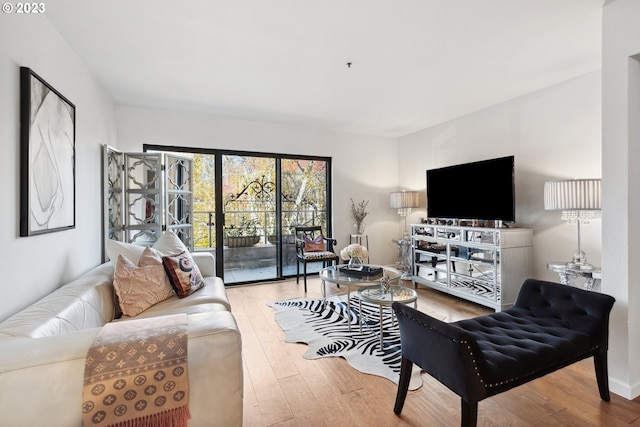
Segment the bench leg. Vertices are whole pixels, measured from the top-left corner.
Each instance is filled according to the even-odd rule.
[[[413,364],[409,359],[407,359],[403,356],[401,360],[401,367],[400,376],[397,393],[394,409],[394,413],[398,415],[400,414],[403,408],[407,393],[410,381]]]
[[[597,381],[598,386],[601,399],[605,401],[610,401],[610,396],[608,382],[607,352],[606,351],[594,355],[594,360],[595,370]]]
[[[461,423],[462,427],[477,427],[477,417],[478,403],[477,401],[471,402],[466,402],[465,400],[461,399],[462,418]]]

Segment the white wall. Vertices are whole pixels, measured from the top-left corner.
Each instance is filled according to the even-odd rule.
[[[4,14],[0,15],[0,143],[4,154],[0,158],[0,168],[3,172],[0,186],[3,202],[0,206],[2,261],[2,277],[0,291],[4,295],[0,310],[0,321],[74,278],[100,263],[101,205],[100,144],[115,142],[115,118],[111,100],[44,16]],[[19,237],[19,167],[20,127],[19,66],[28,66],[76,105],[76,229],[29,237]]]
[[[390,241],[401,234],[400,219],[389,207],[388,192],[397,190],[398,174],[398,159],[395,139],[319,131],[308,128],[271,123],[223,118],[205,114],[185,113],[128,107],[117,107],[118,148],[123,151],[141,151],[144,143],[150,144],[198,148],[230,149],[234,150],[309,155],[331,157],[333,169],[333,237],[338,240],[337,250],[349,244],[349,235],[353,233],[350,198],[357,202],[361,200],[370,200],[367,209],[370,213],[365,220],[365,232],[369,237],[370,261],[374,263],[387,264],[395,262],[398,248]]]
[[[610,384],[612,391],[630,399],[640,395],[640,291],[638,265],[640,254],[640,230],[640,169],[637,164],[640,157],[640,33],[638,23],[640,12],[640,2],[636,0],[611,0],[606,2],[604,9],[603,34],[603,263],[603,290],[616,298],[611,320],[609,362]]]
[[[595,71],[580,77],[418,132],[398,139],[401,163],[400,182],[404,186],[425,191],[427,169],[515,154],[516,206],[516,225],[534,229],[534,278],[557,281],[559,277],[545,267],[548,261],[569,261],[577,245],[577,232],[575,227],[562,221],[559,212],[543,210],[543,185],[546,180],[601,177],[601,94],[601,72]],[[589,261],[600,266],[601,241],[600,237],[601,219],[597,219],[582,227],[582,247]],[[467,188],[450,190],[459,197],[470,191],[490,191],[489,183],[475,176]],[[413,221],[427,213],[424,208],[411,215]]]

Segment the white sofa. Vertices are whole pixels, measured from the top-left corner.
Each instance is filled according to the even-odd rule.
[[[113,283],[114,268],[110,262],[97,267],[0,323],[0,425],[16,427],[28,426],[69,427],[82,426],[82,392],[84,368],[87,351],[103,325],[114,320],[117,312]],[[205,287],[182,299],[174,296],[151,307],[134,318],[154,316],[184,312],[188,313],[188,366],[190,390],[190,427],[241,426],[243,409],[243,377],[240,334],[221,279],[216,277],[214,257],[207,253],[193,253],[193,257],[206,281]]]

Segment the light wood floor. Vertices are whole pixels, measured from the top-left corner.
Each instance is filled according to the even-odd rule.
[[[343,426],[460,426],[460,404],[458,396],[423,372],[423,387],[409,392],[401,417],[392,413],[397,386],[387,379],[361,373],[348,365],[343,358],[303,359],[307,345],[284,342],[284,334],[275,321],[273,309],[267,306],[267,302],[305,296],[302,282],[297,286],[295,279],[281,282],[227,288],[233,311],[242,334],[244,367],[244,427],[276,426],[280,427]],[[478,426],[640,426],[640,398],[630,401],[613,394],[610,403],[600,401],[591,358],[509,391],[479,402]],[[448,322],[485,314],[492,310],[419,286],[418,308]],[[308,279],[308,297],[320,297],[320,282],[317,277]]]

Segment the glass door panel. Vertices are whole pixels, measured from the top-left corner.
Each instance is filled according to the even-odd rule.
[[[277,250],[270,237],[277,236],[276,211],[276,159],[265,157],[255,157],[239,155],[222,155],[222,193],[224,222],[222,240],[225,283],[234,283],[273,279],[279,277]]]
[[[194,208],[193,217],[193,235],[194,247],[196,251],[208,251],[215,255],[216,243],[216,229],[215,225],[216,217],[216,187],[215,182],[216,158],[213,154],[193,154],[193,179],[194,197],[193,204]]]
[[[294,232],[294,226],[304,226],[321,225],[325,235],[329,236],[327,217],[327,162],[322,160],[292,159],[282,158],[281,163],[281,181],[282,185],[281,198],[282,249],[283,265],[283,276],[295,275],[296,271],[295,239]],[[318,272],[322,267],[322,263],[310,263],[307,267],[307,272]]]

